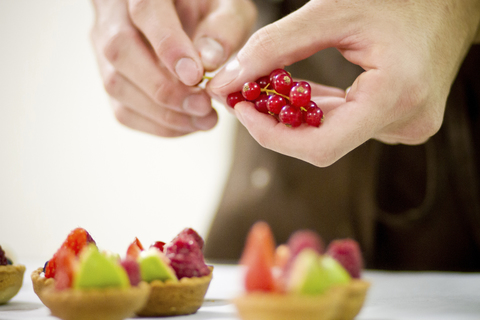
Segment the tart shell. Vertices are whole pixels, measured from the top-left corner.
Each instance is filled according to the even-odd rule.
[[[361,309],[369,286],[368,282],[361,280],[353,280],[350,284],[343,286],[333,287],[323,294],[316,296],[259,292],[249,293],[234,299],[234,303],[242,320],[292,320],[296,319],[309,320],[352,320],[358,313]]]
[[[49,308],[53,316],[66,320],[121,320],[132,316],[144,305],[148,298],[150,290],[150,286],[146,282],[141,282],[138,286],[125,289],[113,288],[82,290],[66,289],[68,290],[56,290],[54,287],[54,280],[41,277],[42,267],[33,272],[31,276],[35,292],[43,303]]]
[[[203,303],[205,295],[207,291],[212,278],[213,267],[209,266],[211,271],[209,275],[201,277],[183,278],[178,282],[168,281],[164,282],[156,280],[150,283],[151,291],[148,301],[142,309],[136,315],[143,317],[148,317],[171,316],[193,314],[200,308]]]
[[[23,284],[23,280],[25,269],[24,265],[0,265],[0,305],[7,303],[11,299],[18,293],[21,288]]]

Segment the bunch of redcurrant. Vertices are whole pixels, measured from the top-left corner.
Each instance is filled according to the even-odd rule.
[[[234,108],[237,103],[243,101],[248,101],[254,103],[256,109],[260,112],[274,116],[280,122],[291,127],[299,127],[303,122],[311,126],[319,127],[323,120],[323,111],[311,99],[311,88],[309,83],[305,81],[294,82],[290,74],[285,69],[276,69],[270,73],[270,75],[261,77],[254,82],[249,82],[245,83],[241,91],[235,92],[228,95],[227,99],[227,103],[230,107]]]

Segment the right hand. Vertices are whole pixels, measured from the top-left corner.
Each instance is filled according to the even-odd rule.
[[[209,0],[203,1],[193,0],[93,0],[96,16],[91,36],[104,86],[111,99],[111,105],[118,121],[133,129],[164,137],[173,137],[182,136],[200,130],[207,130],[214,127],[218,119],[217,113],[212,107],[210,98],[204,89],[194,86],[201,81],[204,71],[213,71],[222,65],[246,40],[253,26],[256,16],[255,6],[248,0]]]

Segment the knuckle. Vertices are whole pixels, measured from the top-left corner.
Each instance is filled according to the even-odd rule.
[[[155,86],[153,97],[154,101],[161,104],[167,105],[171,105],[172,98],[174,94],[175,87],[171,85],[168,81],[161,81],[163,82],[158,82]]]
[[[113,71],[106,75],[105,79],[104,80],[104,86],[105,90],[109,95],[113,97],[117,97],[121,89],[120,90],[122,79],[122,75],[116,71],[114,69]]]
[[[103,53],[106,59],[113,64],[119,60],[120,60],[121,54],[124,50],[123,49],[127,46],[132,43],[137,35],[136,31],[130,28],[126,28],[124,29],[118,30],[112,33],[106,42],[103,49]]]
[[[127,107],[123,105],[120,105],[113,108],[114,116],[119,123],[125,126],[128,126],[130,117],[130,111]]]
[[[135,18],[141,15],[145,12],[148,7],[150,3],[150,0],[129,0],[129,2],[128,6],[131,17],[135,20]]]

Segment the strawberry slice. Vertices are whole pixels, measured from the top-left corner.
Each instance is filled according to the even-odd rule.
[[[261,221],[254,224],[249,232],[244,250],[241,259],[241,264],[246,265],[245,284],[245,288],[247,292],[258,291],[265,291],[269,292],[275,290],[276,286],[272,270],[274,265],[275,249],[275,243],[272,231],[266,222]]]
[[[71,288],[73,280],[74,271],[76,266],[76,256],[74,251],[68,247],[62,247],[57,251],[56,262],[55,285],[56,290],[62,290],[66,289]]]
[[[130,244],[127,250],[126,257],[130,259],[137,260],[140,254],[144,249],[143,245],[141,243],[137,237],[135,237],[134,241]]]
[[[54,255],[46,264],[44,269],[46,278],[54,278],[56,273],[57,266],[58,252],[63,248],[68,248],[73,252],[76,257],[79,253],[88,243],[95,243],[95,242],[89,233],[83,228],[76,228],[70,232],[66,239],[63,243],[60,248]]]

